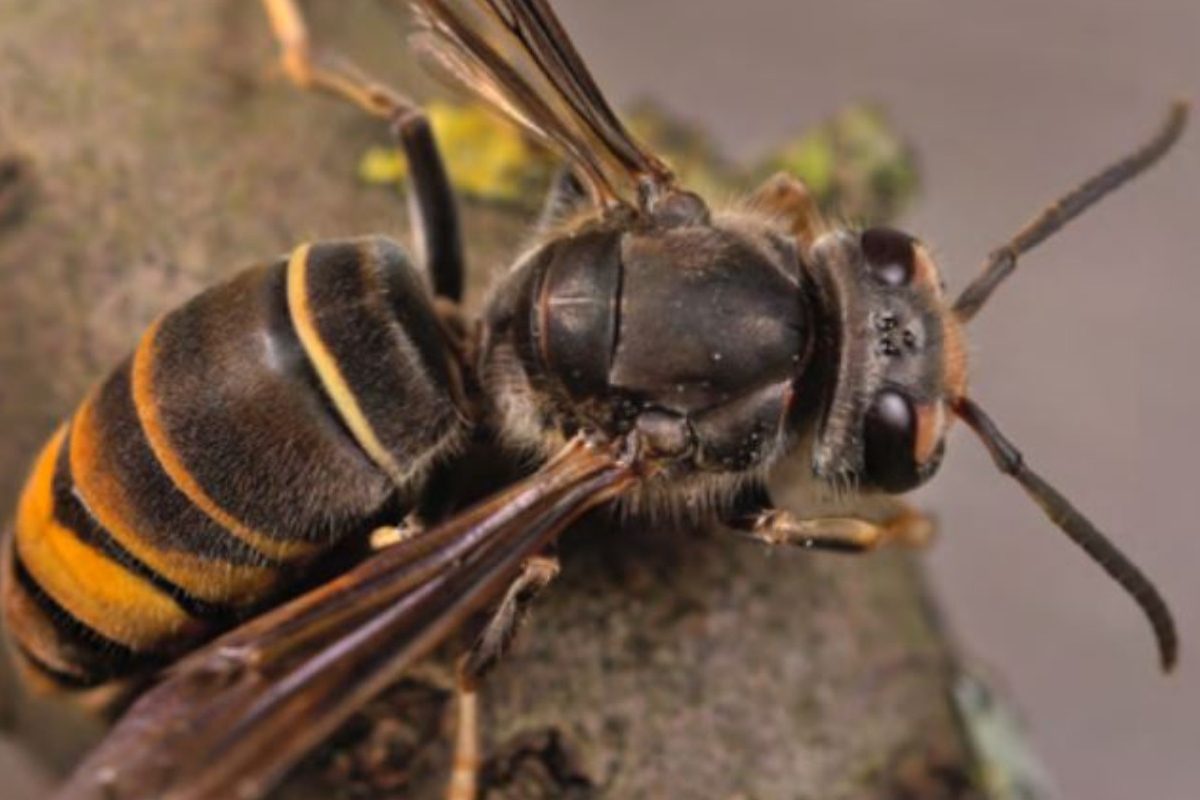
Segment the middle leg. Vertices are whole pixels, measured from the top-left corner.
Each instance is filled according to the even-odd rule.
[[[501,602],[470,649],[458,662],[456,674],[456,732],[452,770],[446,796],[448,800],[475,800],[478,793],[478,776],[482,760],[479,729],[478,690],[480,681],[509,650],[532,602],[560,572],[559,559],[550,555],[538,555],[525,561],[519,576],[512,583]]]

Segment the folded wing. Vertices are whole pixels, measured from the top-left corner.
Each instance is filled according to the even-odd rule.
[[[621,493],[635,481],[632,466],[610,454],[576,440],[537,473],[426,533],[384,551],[343,576],[232,631],[177,663],[159,684],[140,698],[75,772],[58,796],[62,800],[121,798],[169,798],[176,800],[224,797],[254,798],[267,793],[299,759],[331,734],[356,710],[399,678],[412,663],[429,653],[476,613],[498,599],[528,557],[536,553],[581,514]]]
[[[630,192],[662,191],[672,186],[675,178],[663,161],[635,140],[613,111],[546,0],[412,0],[422,29],[415,37],[416,46],[447,73],[572,161],[597,202],[632,205]]]

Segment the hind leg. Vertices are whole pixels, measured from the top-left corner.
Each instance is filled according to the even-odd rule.
[[[280,59],[284,72],[293,83],[302,89],[325,92],[349,101],[372,115],[388,120],[391,132],[408,163],[411,189],[409,213],[418,256],[431,281],[436,295],[456,303],[461,300],[464,277],[463,255],[460,226],[452,189],[435,139],[424,111],[405,96],[371,77],[337,54],[314,55],[304,19],[294,0],[262,0],[280,48]]]

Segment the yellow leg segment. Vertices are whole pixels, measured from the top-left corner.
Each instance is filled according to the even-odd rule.
[[[372,115],[386,119],[399,119],[418,110],[415,104],[399,93],[370,77],[348,60],[336,54],[314,56],[305,19],[294,0],[262,0],[274,34],[280,48],[280,62],[285,75],[300,89],[323,91],[346,99]]]
[[[800,518],[788,511],[773,509],[764,512],[755,519],[751,528],[741,532],[750,537],[770,545],[783,545],[848,552],[867,552],[887,544],[896,544],[907,547],[923,547],[933,538],[934,524],[930,518],[906,504],[901,504],[898,513],[882,523],[853,517]]]

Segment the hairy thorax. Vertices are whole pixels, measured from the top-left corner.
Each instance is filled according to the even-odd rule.
[[[792,445],[798,416],[808,412],[812,398],[804,390],[818,340],[812,287],[791,240],[775,231],[767,220],[727,213],[700,224],[622,230],[598,220],[537,245],[518,261],[494,291],[486,316],[479,377],[507,442],[547,457],[580,429],[611,439],[636,429],[644,443],[660,456],[661,474],[628,502],[629,508],[657,515],[701,516],[722,504],[747,479],[761,474]]]

